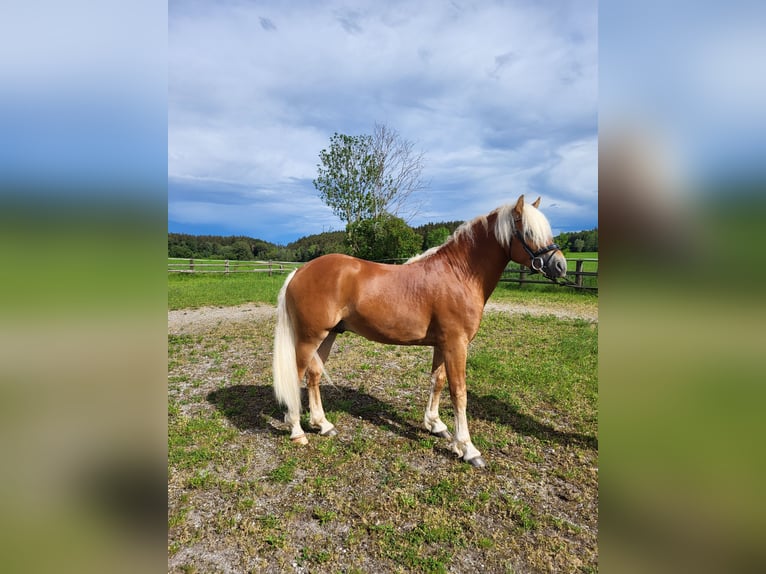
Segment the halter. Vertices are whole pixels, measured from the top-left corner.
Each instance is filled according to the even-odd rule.
[[[556,243],[552,243],[536,251],[533,251],[523,238],[523,234],[517,228],[514,235],[521,243],[525,251],[529,256],[531,260],[531,268],[536,271],[541,273],[548,279],[548,275],[544,271],[553,255],[552,253],[543,259],[542,255],[561,249]],[[521,221],[514,220],[517,224]]]

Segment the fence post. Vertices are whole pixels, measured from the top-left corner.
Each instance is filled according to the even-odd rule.
[[[526,281],[527,272],[527,268],[524,266],[520,266],[518,282],[520,286],[524,284]]]
[[[268,264],[268,276],[271,277],[272,275],[272,261],[269,261]]]
[[[228,274],[229,272],[229,261],[227,258],[225,261],[225,274]]]
[[[191,258],[189,260],[189,268],[192,273],[194,270],[194,260],[195,259]]]
[[[581,258],[576,261],[575,279],[575,283],[578,288],[581,288],[583,284],[582,274],[582,270],[584,261]]]

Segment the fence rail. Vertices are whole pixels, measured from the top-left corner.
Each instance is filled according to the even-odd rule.
[[[169,258],[168,267],[168,272],[183,273],[254,273],[283,274],[291,271],[301,264],[293,262],[271,261],[214,260],[196,260],[192,258]]]
[[[568,262],[575,262],[575,271],[567,271],[567,278],[574,277],[574,282],[569,281],[564,285],[577,289],[597,291],[598,287],[595,280],[588,280],[583,278],[598,278],[598,271],[584,271],[583,269],[585,262],[598,263],[598,259],[590,258],[567,258]],[[526,284],[551,284],[551,281],[544,279],[535,279],[536,276],[540,276],[539,273],[531,270],[527,267],[518,265],[517,267],[506,267],[499,281],[517,283],[521,285]],[[530,275],[533,279],[529,279]]]
[[[168,272],[175,273],[254,273],[285,274],[300,266],[302,263],[277,261],[207,260],[209,259],[197,260],[193,258],[169,258],[168,267]],[[586,262],[598,264],[598,259],[588,258],[567,258],[567,262],[575,261],[575,270],[567,273],[568,278],[574,277],[574,281],[566,284],[572,288],[595,291],[599,289],[596,284],[597,280],[589,279],[598,277],[598,271],[583,271]],[[522,284],[551,284],[550,280],[534,278],[540,274],[524,266],[518,266],[506,267],[499,281]]]

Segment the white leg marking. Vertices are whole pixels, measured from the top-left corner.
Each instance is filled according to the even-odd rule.
[[[448,431],[447,426],[440,418],[439,414],[440,392],[435,392],[435,389],[437,381],[437,376],[435,373],[431,378],[431,391],[425,411],[424,416],[424,425],[427,430],[434,434],[445,433],[443,432]]]
[[[312,427],[318,427],[321,435],[333,434],[334,425],[327,420],[322,405],[318,385],[308,387],[310,411],[310,423]]]
[[[291,415],[289,412],[285,414],[285,422],[291,425],[291,433],[290,438],[295,443],[303,445],[308,444],[308,440],[300,424],[300,415]]]
[[[455,453],[462,457],[464,461],[469,461],[481,456],[480,452],[472,443],[469,434],[465,409],[456,410],[455,417],[455,438],[450,446]]]

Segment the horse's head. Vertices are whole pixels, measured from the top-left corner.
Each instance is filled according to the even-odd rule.
[[[514,224],[513,238],[510,247],[512,260],[520,264],[525,265],[553,280],[564,277],[567,269],[567,262],[558,245],[554,243],[550,225],[546,218],[538,209],[540,198],[531,204],[525,204],[522,194],[511,211]]]

